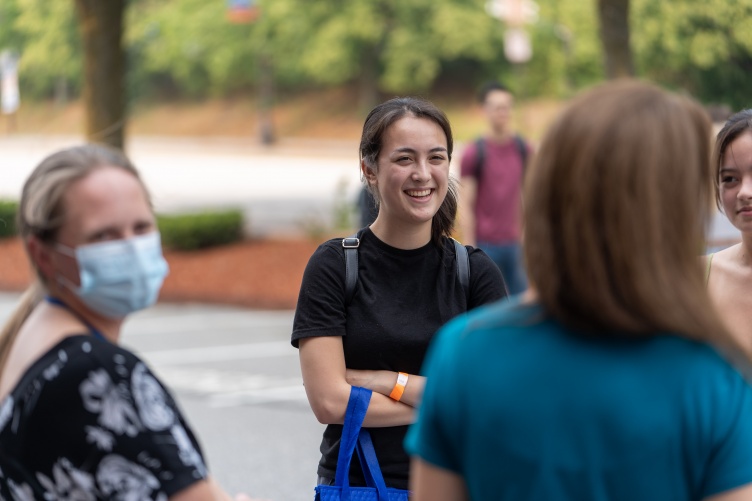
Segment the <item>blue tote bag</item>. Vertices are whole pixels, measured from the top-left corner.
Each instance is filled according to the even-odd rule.
[[[369,432],[361,428],[372,394],[371,390],[359,387],[352,387],[345,416],[335,476],[335,486],[318,485],[315,489],[315,501],[408,501],[408,495],[410,491],[386,487],[378,462]],[[349,473],[350,465],[353,455],[356,451],[366,480],[367,487],[349,487]]]

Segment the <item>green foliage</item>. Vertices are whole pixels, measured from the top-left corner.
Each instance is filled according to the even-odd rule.
[[[207,212],[173,215],[158,215],[158,223],[163,243],[166,247],[181,250],[191,250],[236,242],[243,238],[243,213],[238,210],[225,210],[227,211]]]
[[[730,2],[723,0],[687,0],[667,2],[656,2],[649,0],[633,0],[632,13],[632,35],[639,71],[667,84],[686,89],[708,102],[729,104],[735,108],[750,107],[746,82],[752,68],[752,0],[737,0]],[[640,19],[639,25],[633,19]]]
[[[17,234],[16,221],[16,217],[18,209],[18,203],[14,201],[4,200],[0,200],[0,238],[5,238],[13,236]]]
[[[413,0],[409,2],[398,0],[333,0],[326,2],[310,2],[306,0],[268,0],[262,4],[265,16],[263,21],[269,33],[270,48],[276,61],[292,58],[306,75],[318,83],[332,85],[373,77],[375,84],[384,92],[413,92],[428,89],[439,74],[443,62],[465,57],[491,62],[497,55],[488,41],[498,28],[498,23],[486,13],[481,0]],[[280,37],[290,33],[286,29],[287,24],[297,27],[297,34],[284,42]]]
[[[226,0],[129,0],[124,43],[129,63],[128,88],[132,98],[172,95],[194,97],[223,96],[260,87],[263,67],[271,66],[276,87],[295,89],[312,85],[327,86],[355,83],[371,96],[429,92],[439,82],[472,92],[482,79],[494,77],[508,82],[522,97],[570,95],[574,91],[603,79],[603,56],[598,34],[596,0],[535,0],[540,10],[537,22],[526,27],[533,41],[533,60],[523,65],[512,65],[503,58],[504,25],[485,11],[486,0],[259,0],[262,16],[251,25],[232,25],[226,20]],[[631,37],[638,76],[689,91],[706,101],[725,103],[737,108],[749,105],[745,83],[752,68],[752,0],[631,0]],[[0,50],[8,48],[19,51],[22,98],[49,97],[62,83],[75,94],[82,86],[82,54],[74,0],[0,0]]]
[[[138,9],[129,9],[126,40],[131,56],[140,62],[138,69],[143,78],[157,78],[167,75],[182,92],[191,96],[218,95],[232,91],[250,82],[252,74],[249,70],[254,59],[252,48],[249,44],[249,26],[230,25],[225,18],[226,1],[174,0],[168,2],[160,1],[142,2]]]
[[[20,10],[16,0],[3,0],[0,4],[0,49],[12,49],[19,50],[22,44],[22,36],[15,26],[15,21],[19,14]]]
[[[20,83],[24,96],[43,97],[52,95],[54,89],[62,83],[74,90],[80,88],[82,80],[82,60],[78,29],[73,0],[50,2],[43,0],[3,0],[0,10],[0,49],[6,44],[20,52],[19,73]],[[2,35],[7,30],[8,35]]]

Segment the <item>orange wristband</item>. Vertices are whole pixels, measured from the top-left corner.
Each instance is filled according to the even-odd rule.
[[[397,381],[392,391],[389,396],[392,399],[396,401],[400,401],[405,389],[406,383],[407,385],[409,374],[401,372],[398,375]]]

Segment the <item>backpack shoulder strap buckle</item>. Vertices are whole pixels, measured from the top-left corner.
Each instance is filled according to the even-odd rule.
[[[354,248],[358,248],[360,244],[360,239],[356,236],[351,236],[342,239],[342,247],[346,249]]]

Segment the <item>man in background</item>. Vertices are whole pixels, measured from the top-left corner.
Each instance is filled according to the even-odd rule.
[[[521,191],[525,165],[530,154],[530,146],[511,129],[511,117],[514,101],[511,92],[499,82],[490,82],[484,86],[478,96],[490,128],[485,135],[466,147],[461,158],[461,182],[462,190],[460,199],[462,207],[460,224],[464,243],[481,248],[495,262],[502,272],[510,294],[516,294],[525,290],[527,282],[522,263],[521,238]]]

